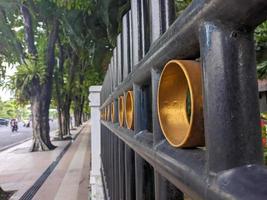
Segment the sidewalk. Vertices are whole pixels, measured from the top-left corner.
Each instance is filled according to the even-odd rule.
[[[88,199],[89,186],[90,158],[90,127],[88,122],[80,128],[71,132],[74,137],[79,133],[78,137],[73,141],[53,141],[54,144],[59,147],[52,151],[40,152],[28,152],[32,141],[29,141],[4,151],[0,153],[0,185],[4,191],[16,191],[14,195],[9,199],[32,199],[45,200],[49,200],[56,199],[60,200],[71,199],[75,200]]]

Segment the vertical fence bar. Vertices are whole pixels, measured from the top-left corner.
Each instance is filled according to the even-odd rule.
[[[126,144],[125,145],[125,199],[128,200],[136,200],[135,191],[135,184],[136,186],[135,177],[135,155],[133,150]]]
[[[235,30],[228,26],[221,24],[209,22],[205,22],[201,28],[200,43],[201,41],[201,55],[203,67],[204,103],[204,115],[206,143],[208,148],[207,155],[210,173],[221,171],[247,164],[262,164],[263,159],[260,129],[260,121],[256,72],[256,67],[253,32]]]
[[[113,75],[113,70],[114,72],[113,67],[113,57],[111,57],[110,65],[109,70],[110,68],[110,78],[111,88],[111,92],[115,91],[114,90],[114,82],[113,78],[114,80]]]
[[[113,159],[114,165],[114,172],[115,192],[114,190],[115,194],[115,198],[113,199],[119,199],[119,185],[120,187],[119,180],[119,141],[118,143],[119,138],[113,133],[115,141],[114,144],[114,151],[115,149],[114,157],[114,161]]]
[[[123,79],[124,79],[128,76],[129,72],[129,53],[130,55],[129,48],[129,25],[128,14],[125,14],[122,19],[122,31],[123,43],[122,41],[123,49],[123,55],[122,53],[123,59]]]
[[[117,80],[118,85],[122,82],[123,78],[122,80],[123,75],[121,74],[123,74],[122,61],[122,44],[121,46],[122,40],[122,34],[120,33],[117,37],[117,69],[118,69],[117,73],[118,81]]]
[[[154,182],[153,167],[146,162],[143,158],[136,153],[135,154],[135,166],[136,176],[135,174],[136,180],[136,200],[142,199],[149,200],[154,200],[155,198],[154,193],[155,195],[154,188]]]
[[[133,69],[133,42],[132,27],[132,22],[131,18],[132,14],[130,9],[128,13],[129,29],[128,28],[129,35],[129,62],[130,60],[129,65],[130,66],[129,69],[130,73]]]
[[[141,0],[141,29],[142,47],[142,59],[145,56],[148,51],[150,47],[150,28],[149,13],[148,0]]]
[[[166,179],[158,173],[156,171],[154,175],[155,179],[155,200],[164,200],[162,199],[171,200],[184,200],[184,194],[174,186]]]
[[[153,167],[148,164],[139,154],[135,153],[135,172],[136,190],[135,188],[136,194],[136,199],[154,199],[154,182]],[[135,134],[136,134],[143,130],[148,129],[149,125],[148,114],[148,95],[148,90],[144,90],[141,86],[134,84],[133,90],[135,99],[134,104],[134,130]]]
[[[176,17],[175,16],[175,9],[174,0],[161,0],[162,5],[161,9],[162,7],[162,31],[165,32],[173,22],[174,21]]]
[[[142,93],[141,87],[138,85],[134,84],[133,88],[133,92],[135,100],[134,103],[134,130],[135,134],[144,129],[144,125],[142,119],[141,101]],[[136,152],[134,153],[135,157],[135,183],[136,200],[139,199],[145,199],[143,198],[144,178],[144,168],[143,170],[144,165],[144,161]]]
[[[116,88],[118,85],[118,72],[117,57],[117,47],[113,49],[113,60],[114,74],[113,72],[114,78],[113,76],[114,80],[114,87]]]
[[[111,173],[111,194],[112,200],[115,199],[115,174],[114,159],[114,137],[115,137],[113,133],[110,130],[111,140],[111,169],[110,167]]]
[[[118,143],[119,150],[118,155],[119,153],[119,200],[125,200],[125,188],[126,190],[125,183],[125,146],[123,141],[119,139],[119,145]]]
[[[132,29],[132,39],[133,37],[132,46],[132,54],[133,62],[132,60],[133,66],[133,68],[137,65],[139,61],[142,56],[142,49],[141,28],[141,1],[139,0],[131,0],[131,11]]]
[[[162,33],[161,20],[161,4],[161,0],[149,0],[149,4],[150,22],[150,34],[151,44],[160,37],[161,33]]]
[[[158,92],[158,87],[161,71],[160,71],[157,69],[152,69],[151,73],[152,89],[152,108],[153,132],[153,142],[154,146],[158,144],[163,140],[165,139],[165,138],[161,129],[158,116],[157,98]]]
[[[137,133],[142,130],[144,130],[145,126],[144,122],[142,121],[142,117],[141,102],[142,94],[142,90],[140,86],[136,84],[134,84],[133,87],[134,101],[134,129],[135,133]]]

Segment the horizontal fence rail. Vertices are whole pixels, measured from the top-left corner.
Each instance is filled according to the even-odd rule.
[[[253,33],[255,28],[267,18],[267,0],[194,0],[176,20],[174,0],[131,0],[131,9],[122,17],[122,31],[117,38],[117,46],[114,50],[103,84],[101,95],[101,148],[102,170],[106,199],[120,200],[129,199],[184,199],[188,196],[193,199],[226,199],[259,200],[267,199],[267,169],[263,164],[263,155],[261,141],[257,83]]]

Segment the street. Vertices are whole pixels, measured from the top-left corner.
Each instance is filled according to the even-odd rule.
[[[18,132],[14,132],[12,133],[10,125],[8,126],[0,126],[0,150],[6,147],[16,143],[21,142],[32,137],[32,129],[30,126],[29,128],[23,127],[23,123],[19,122],[18,125]],[[56,130],[58,127],[58,125],[57,120],[53,120],[53,122],[50,121],[50,131]]]

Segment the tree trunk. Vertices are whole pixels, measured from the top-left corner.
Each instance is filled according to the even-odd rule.
[[[80,109],[81,101],[81,97],[79,96],[75,96],[74,101],[74,110],[75,126],[77,127],[81,125],[82,124],[81,121],[81,114]]]
[[[62,120],[63,128],[63,135],[65,136],[70,135],[70,112],[69,114],[70,106],[70,100],[68,100],[68,96],[67,98],[66,96],[67,102],[65,102],[63,110]]]
[[[23,21],[25,32],[25,40],[27,44],[29,54],[33,55],[34,57],[37,56],[37,52],[36,47],[34,41],[34,34],[32,24],[32,17],[29,10],[28,11],[27,5],[23,4],[20,7],[21,14],[23,15]]]
[[[51,100],[53,75],[54,68],[55,62],[55,44],[57,40],[58,34],[58,21],[54,18],[52,29],[49,36],[47,52],[46,59],[46,79],[44,83],[40,86],[40,90],[36,90],[32,99],[32,113],[34,126],[33,127],[33,140],[32,151],[45,150],[51,150],[57,147],[51,144],[49,132],[50,134],[49,117],[49,109]],[[40,80],[37,80],[39,85]]]
[[[30,150],[32,151],[36,151],[43,150],[41,151],[51,150],[55,148],[57,148],[51,143],[50,139],[49,130],[50,132],[49,123],[49,109],[44,102],[44,98],[43,100],[41,93],[40,95],[40,87],[38,83],[37,83],[33,89],[33,91],[31,99],[32,122],[33,134],[33,142],[32,146]]]
[[[60,107],[59,109],[59,105],[57,109],[58,111],[58,119],[59,131],[58,135],[59,139],[63,140],[63,130],[62,117],[62,113]]]
[[[51,143],[49,134],[50,130],[49,123],[49,108],[51,99],[52,87],[52,80],[55,62],[55,44],[57,40],[58,34],[58,27],[59,25],[56,17],[54,17],[51,30],[49,34],[47,50],[46,51],[46,59],[45,80],[42,85],[38,77],[32,80],[30,95],[32,116],[33,136],[33,143],[31,149],[33,151],[54,149],[56,147]],[[37,49],[35,45],[34,34],[32,22],[32,17],[25,2],[23,2],[20,7],[20,10],[23,17],[24,28],[25,32],[25,39],[29,54],[32,58],[33,63],[38,58],[38,54]]]
[[[64,66],[65,58],[64,51],[63,47],[61,43],[60,37],[58,37],[58,41],[59,57],[59,68],[55,70],[55,82],[56,96],[58,115],[59,133],[58,135],[59,139],[63,140],[64,133],[63,126],[63,118],[62,113],[64,101],[62,98],[64,91],[63,92],[64,84]]]

